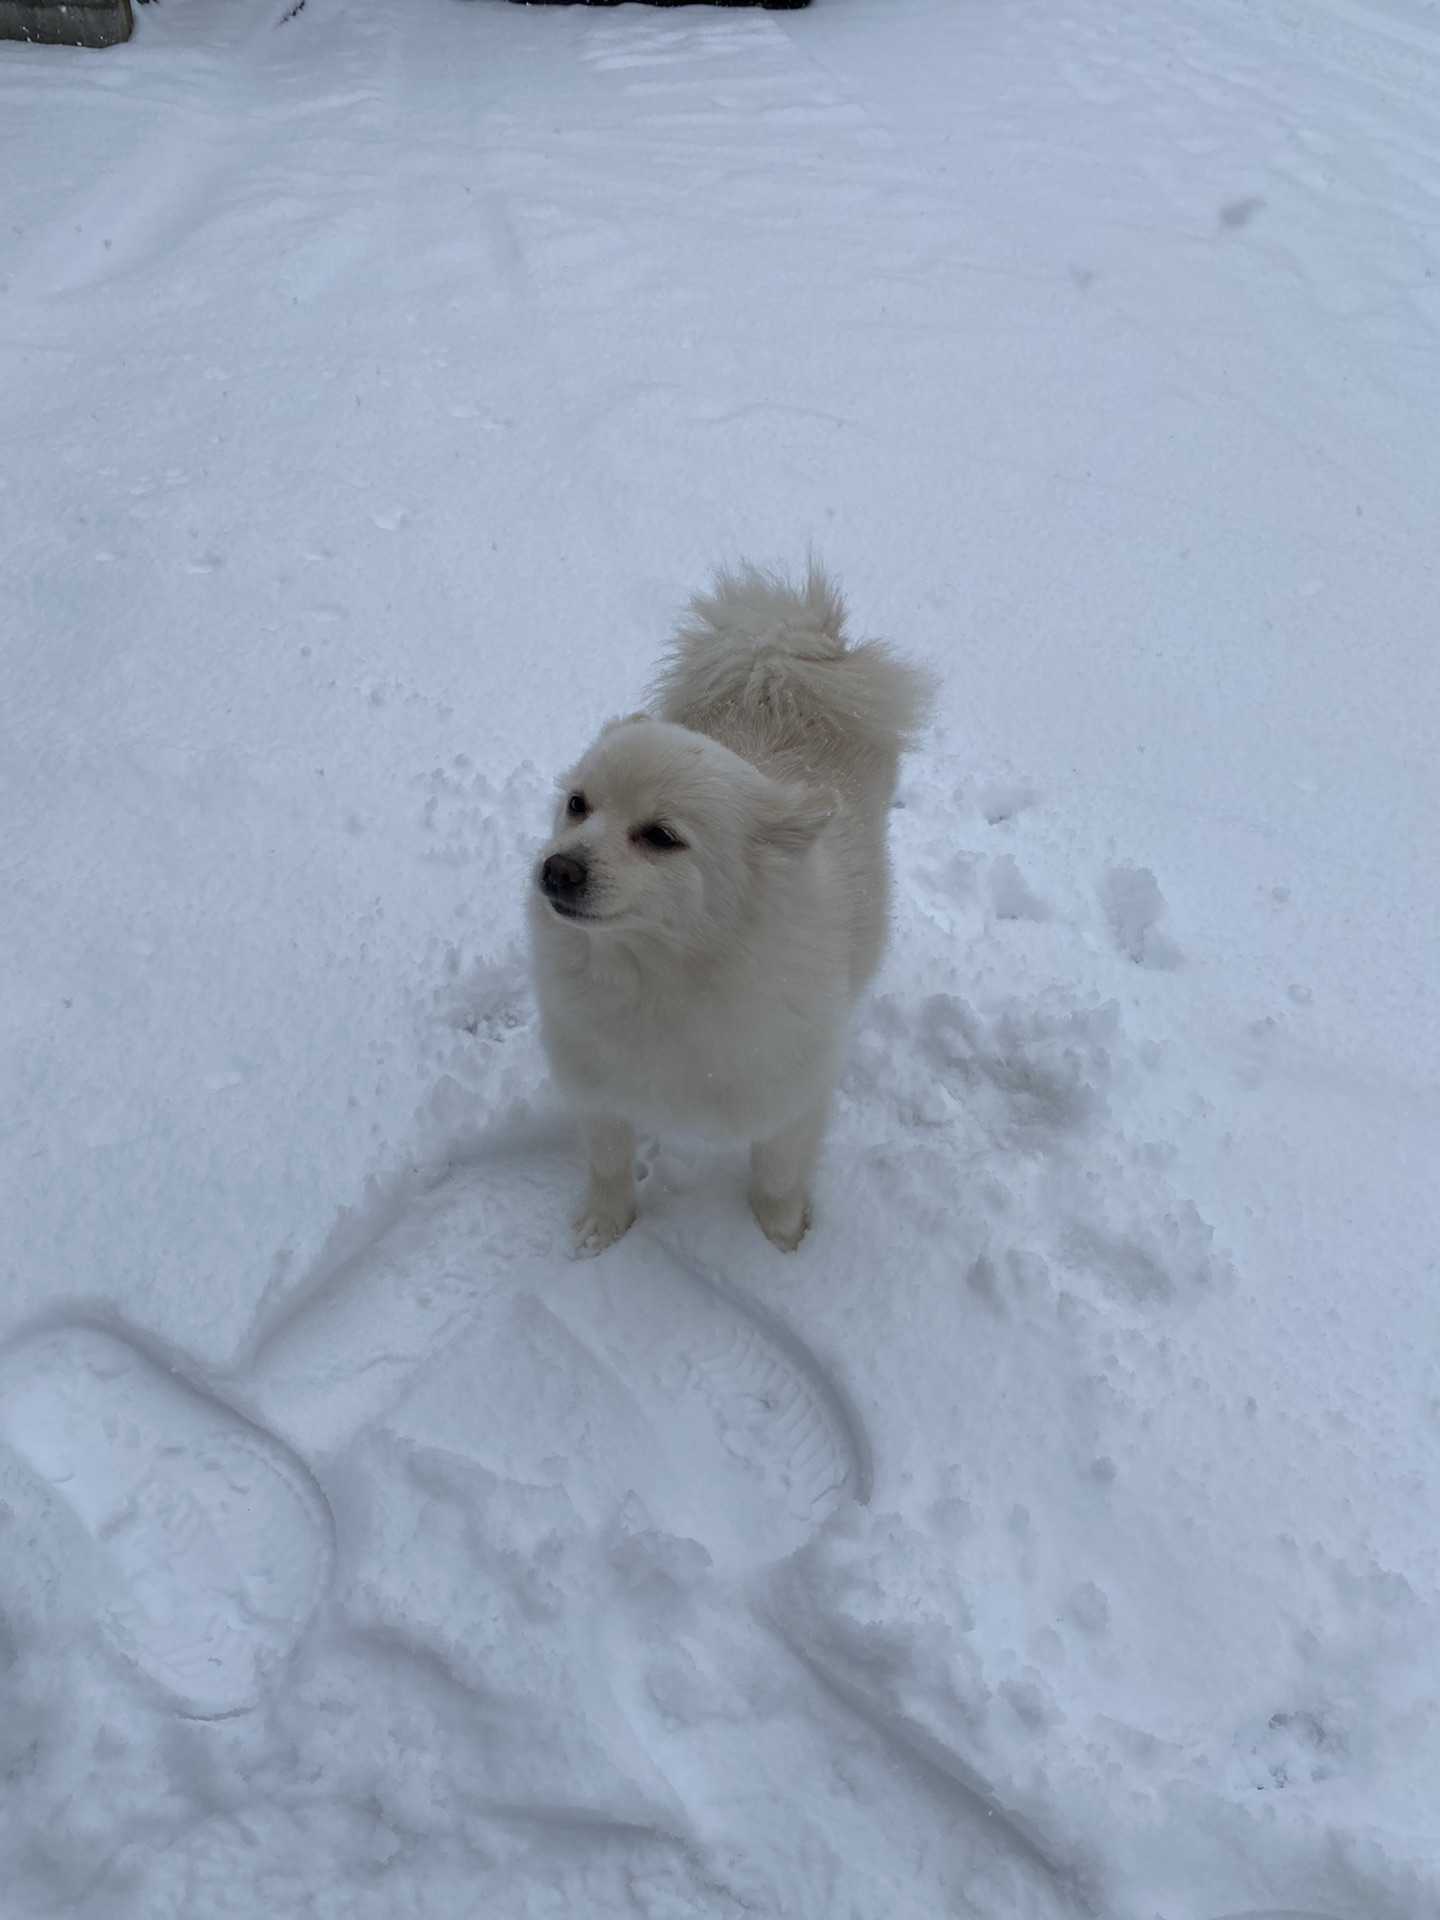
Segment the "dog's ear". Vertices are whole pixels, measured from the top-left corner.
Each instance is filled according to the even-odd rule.
[[[803,786],[772,783],[762,802],[755,838],[760,844],[788,854],[798,854],[807,851],[838,808],[838,796],[830,790]]]

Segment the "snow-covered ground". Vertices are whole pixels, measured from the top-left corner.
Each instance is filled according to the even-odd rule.
[[[1440,10],[1432,0],[819,0],[805,13],[522,7],[486,0],[156,0],[112,53],[0,46],[0,816],[4,1189],[0,1222],[0,1881],[7,1920],[774,1916],[776,1920],[1216,1920],[1224,1914],[1414,1920],[1440,1915],[1440,780]],[[597,1263],[567,1256],[579,1152],[537,1050],[520,905],[552,778],[607,715],[633,707],[676,608],[719,559],[801,560],[811,543],[847,584],[856,617],[943,674],[940,720],[909,765],[892,831],[900,882],[892,956],[861,1017],[809,1239],[785,1259],[749,1220],[737,1158],[669,1140],[651,1157],[639,1227]]]

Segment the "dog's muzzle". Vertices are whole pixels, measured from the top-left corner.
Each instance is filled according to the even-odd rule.
[[[589,869],[584,859],[575,855],[556,853],[548,856],[543,862],[539,877],[540,889],[555,909],[563,915],[579,917],[584,913],[583,901],[589,885]]]

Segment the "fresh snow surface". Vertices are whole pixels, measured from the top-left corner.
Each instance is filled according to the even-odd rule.
[[[154,0],[121,50],[0,48],[2,1171],[0,1237],[0,1904],[7,1920],[452,1920],[522,1916],[817,1920],[1431,1920],[1440,1913],[1440,1101],[1437,1085],[1437,531],[1440,527],[1440,10],[1432,0],[819,0],[805,12],[520,7],[488,0]],[[809,1238],[787,1259],[766,1246],[743,1206],[741,1157],[674,1139],[647,1148],[641,1223],[598,1262],[568,1254],[580,1153],[538,1051],[520,909],[553,778],[608,715],[633,709],[676,610],[719,560],[801,562],[812,545],[844,581],[856,620],[940,671],[944,694],[892,818],[899,883],[891,957],[860,1013]]]

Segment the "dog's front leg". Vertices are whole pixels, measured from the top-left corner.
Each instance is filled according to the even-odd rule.
[[[589,1179],[582,1205],[574,1220],[578,1253],[597,1254],[622,1237],[636,1219],[634,1168],[635,1132],[628,1120],[612,1115],[586,1115],[584,1120],[589,1164]]]
[[[810,1181],[818,1158],[827,1118],[827,1108],[824,1104],[773,1138],[751,1144],[752,1175],[749,1194],[751,1208],[762,1230],[778,1249],[791,1252],[798,1245],[811,1222]]]

